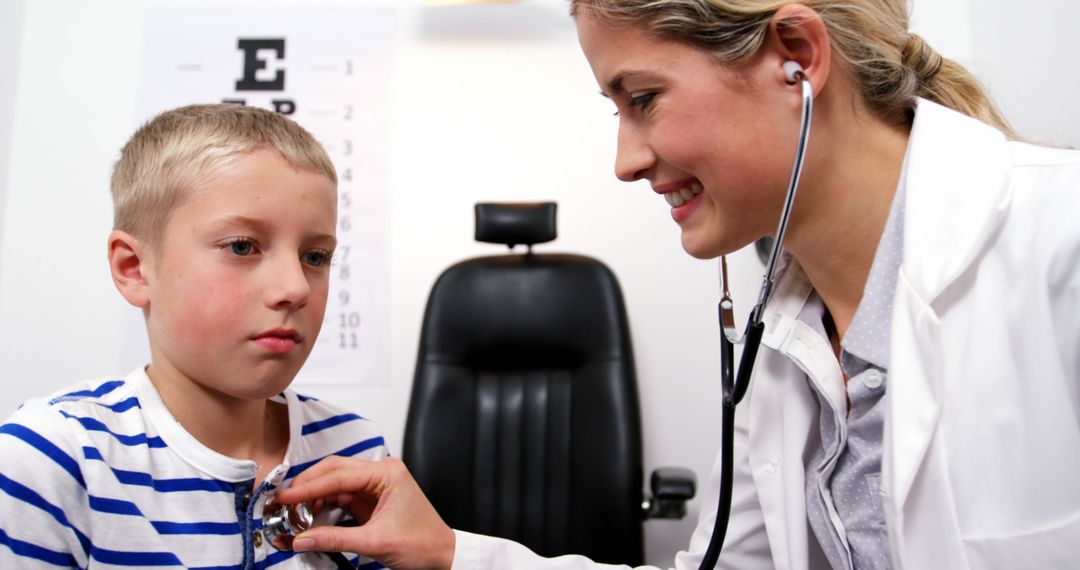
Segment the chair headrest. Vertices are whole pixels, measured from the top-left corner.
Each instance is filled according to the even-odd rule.
[[[556,202],[540,202],[538,203],[476,203],[475,208],[475,240],[483,242],[504,244],[512,247],[519,244],[530,246],[537,243],[549,242],[556,238]]]

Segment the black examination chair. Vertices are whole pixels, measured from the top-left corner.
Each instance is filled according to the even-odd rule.
[[[476,240],[485,242],[527,246],[527,253],[481,257],[462,261],[446,270],[435,283],[426,307],[404,440],[403,460],[443,518],[454,528],[513,539],[548,557],[573,552],[607,563],[643,564],[643,521],[649,517],[681,518],[685,513],[685,501],[694,495],[694,476],[686,469],[662,469],[652,475],[653,499],[643,497],[640,414],[631,341],[621,291],[613,273],[600,261],[579,255],[531,253],[532,245],[556,238],[555,203],[476,205]]]

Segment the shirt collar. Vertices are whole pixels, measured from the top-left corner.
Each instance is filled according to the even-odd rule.
[[[144,368],[139,368],[129,374],[125,379],[136,387],[140,403],[148,422],[158,433],[167,446],[189,464],[200,471],[217,479],[230,482],[241,482],[256,478],[258,467],[254,461],[229,457],[214,451],[200,442],[183,427],[168,410]],[[290,459],[297,454],[303,420],[298,398],[290,389],[271,399],[286,404],[288,408],[290,439],[283,463],[278,468],[283,476],[275,478],[276,471],[267,475],[267,481],[272,484],[278,484],[290,466]]]

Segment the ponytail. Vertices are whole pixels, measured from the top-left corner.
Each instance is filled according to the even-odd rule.
[[[978,119],[1002,131],[1010,138],[1017,138],[1011,128],[991,101],[978,81],[962,65],[943,57],[934,50],[918,34],[909,34],[901,54],[901,62],[904,68],[909,70],[915,89],[914,94]]]

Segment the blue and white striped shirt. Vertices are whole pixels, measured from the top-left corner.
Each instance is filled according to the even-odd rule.
[[[230,458],[208,449],[182,428],[165,407],[142,368],[119,380],[85,382],[47,398],[30,400],[0,426],[0,568],[152,568],[249,569],[336,568],[324,554],[277,552],[262,535],[262,508],[269,493],[324,457],[337,454],[379,461],[388,454],[383,440],[373,422],[288,390],[274,400],[287,404],[291,439],[283,461],[252,494],[257,468],[253,461]],[[321,513],[315,524],[332,524],[343,516],[338,510]],[[383,568],[377,563],[351,554],[353,563],[366,570]]]

